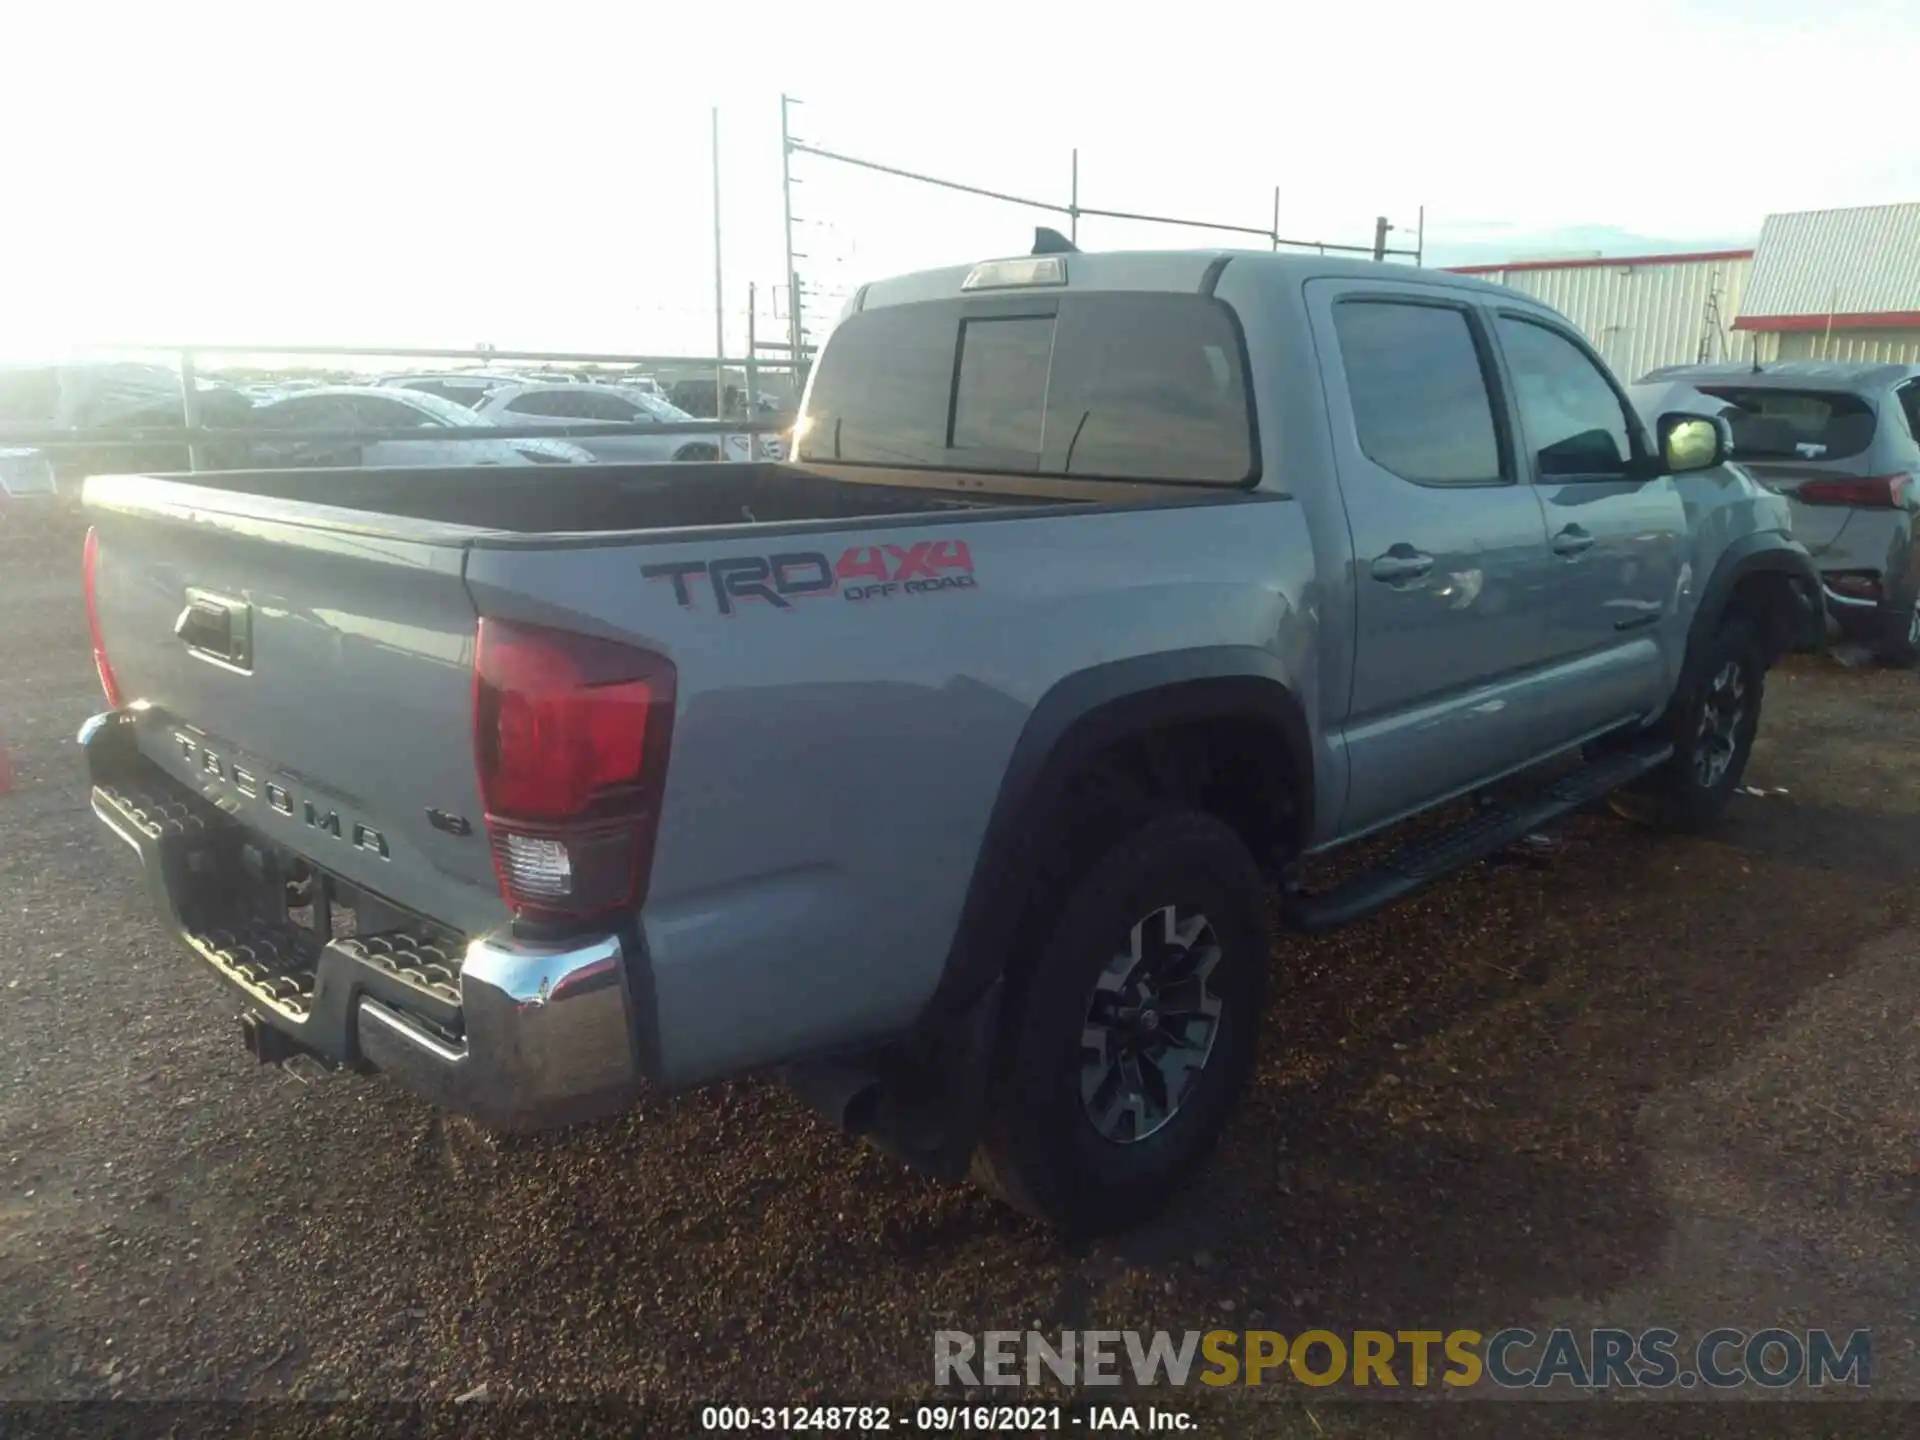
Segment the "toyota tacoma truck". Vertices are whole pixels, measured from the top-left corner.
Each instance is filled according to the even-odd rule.
[[[787,463],[110,475],[86,482],[85,600],[107,708],[82,730],[96,815],[134,850],[166,925],[239,1003],[246,1044],[260,1060],[378,1073],[493,1126],[559,1125],[620,1109],[641,1092],[775,1073],[845,1125],[937,1176],[976,1176],[1027,1212],[1072,1230],[1126,1223],[1159,1205],[1220,1132],[1252,1066],[1276,913],[1307,932],[1352,921],[1581,807],[1607,802],[1658,825],[1707,826],[1742,778],[1770,664],[1820,635],[1819,579],[1777,499],[1728,464],[1724,422],[1679,413],[1639,419],[1617,380],[1564,318],[1520,294],[1450,273],[1268,253],[1022,255],[867,284],[851,300],[816,363]],[[1318,890],[1305,860],[1444,806],[1396,851]]]

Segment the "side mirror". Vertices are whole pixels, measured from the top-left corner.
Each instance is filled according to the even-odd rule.
[[[1731,429],[1723,419],[1680,412],[1671,412],[1660,416],[1657,427],[1660,458],[1665,472],[1676,474],[1708,469],[1726,462],[1732,451]]]

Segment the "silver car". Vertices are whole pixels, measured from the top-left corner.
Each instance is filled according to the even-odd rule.
[[[494,389],[519,383],[518,378],[478,371],[397,374],[382,377],[374,383],[381,388],[398,389],[433,395],[470,409],[477,407]]]
[[[428,393],[370,386],[326,386],[263,403],[252,411],[251,428],[271,433],[273,438],[250,443],[244,463],[260,465],[446,466],[591,463],[593,457],[585,449],[559,438],[520,438],[436,437],[435,431],[490,427],[495,423],[460,405]],[[347,433],[355,431],[419,431],[419,438],[349,439]]]
[[[1867,645],[1888,661],[1906,664],[1920,657],[1920,449],[1920,365],[1794,361],[1764,365],[1673,366],[1654,371],[1643,380],[1637,400],[1664,408],[1676,387],[1696,392],[1732,425],[1735,459],[1765,485],[1790,498],[1795,538],[1804,543],[1821,569],[1828,611],[1843,636]]]
[[[641,426],[694,421],[694,417],[659,398],[624,387],[583,383],[577,384],[530,384],[504,386],[488,394],[477,410],[490,423],[515,426],[550,425],[557,427],[609,423]],[[598,459],[611,462],[747,460],[750,456],[748,436],[727,435],[724,458],[718,435],[680,432],[654,435],[634,432],[572,437]]]

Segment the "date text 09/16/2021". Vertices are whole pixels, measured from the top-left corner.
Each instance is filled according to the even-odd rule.
[[[701,1430],[712,1432],[765,1433],[835,1433],[856,1435],[981,1433],[994,1434],[1062,1434],[1078,1432],[1193,1433],[1198,1423],[1187,1411],[1150,1405],[1097,1404],[1073,1406],[1043,1405],[925,1404],[911,1407],[847,1405],[779,1406],[703,1406],[700,1413]]]

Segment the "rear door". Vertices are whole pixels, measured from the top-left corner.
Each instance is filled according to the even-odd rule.
[[[1343,830],[1361,830],[1488,778],[1534,753],[1537,675],[1545,659],[1538,593],[1548,558],[1540,505],[1517,471],[1486,318],[1468,298],[1449,299],[1433,287],[1325,280],[1307,286],[1309,310],[1325,372],[1336,461],[1353,543],[1358,632],[1347,734],[1351,779]]]
[[[346,401],[355,425],[371,431],[411,431],[419,433],[419,439],[369,440],[362,446],[365,466],[413,466],[452,465],[481,462],[492,457],[490,443],[445,438],[436,434],[441,427],[424,411],[402,401],[366,395],[351,397]]]
[[[1655,473],[1646,433],[1622,389],[1573,330],[1539,311],[1500,311],[1496,324],[1515,408],[1523,466],[1542,507],[1551,562],[1540,610],[1555,668],[1554,681],[1541,693],[1541,738],[1563,745],[1648,715],[1662,706],[1671,686],[1670,665],[1678,654],[1682,571],[1688,552],[1686,510],[1673,477]]]
[[[350,437],[358,423],[343,397],[335,395],[295,396],[269,403],[254,413],[251,424],[266,437],[249,445],[245,464],[264,467],[335,467],[364,465],[362,443]]]
[[[573,438],[601,460],[640,462],[670,460],[677,449],[688,444],[718,445],[718,438],[693,435],[613,434],[600,436],[584,435]],[[655,417],[633,400],[606,387],[601,390],[582,389],[573,393],[572,398],[583,422],[599,424],[653,425]]]

